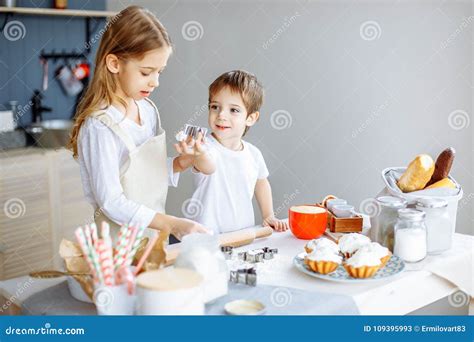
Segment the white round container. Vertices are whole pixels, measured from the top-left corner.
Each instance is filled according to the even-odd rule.
[[[142,273],[137,278],[137,304],[136,311],[138,315],[204,315],[203,277],[198,272],[187,269],[167,267],[168,268]]]
[[[94,290],[94,303],[96,307],[98,315],[133,315],[135,310],[136,295],[128,293],[127,284],[120,284],[122,285],[106,286],[101,286]]]
[[[80,284],[77,280],[70,276],[68,276],[67,279],[67,283],[71,296],[77,300],[88,303],[93,303],[92,299],[90,298],[82,288]]]

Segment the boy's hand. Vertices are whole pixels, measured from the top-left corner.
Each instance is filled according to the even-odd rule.
[[[179,142],[179,144],[175,144],[175,147],[178,153],[183,156],[188,156],[197,157],[201,155],[206,153],[206,150],[203,145],[205,143],[205,139],[200,131],[195,141],[192,137],[189,137],[185,140]]]
[[[268,226],[272,228],[276,231],[278,232],[282,232],[288,230],[289,228],[288,222],[283,220],[280,220],[274,217],[269,217],[265,219],[264,220],[262,224],[264,226]]]

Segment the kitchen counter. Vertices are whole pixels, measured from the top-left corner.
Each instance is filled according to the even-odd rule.
[[[68,151],[72,156],[72,152],[69,152],[65,147],[55,148],[46,148],[35,146],[26,146],[28,147],[13,148],[5,149],[1,150],[0,159],[8,158],[12,158],[33,155],[45,155],[49,153],[56,153],[59,151]]]
[[[438,256],[430,256],[420,263],[408,265],[402,273],[386,280],[372,281],[365,283],[340,283],[314,278],[300,272],[293,265],[293,257],[302,251],[306,241],[294,238],[289,231],[282,233],[275,233],[270,237],[256,240],[250,245],[239,247],[236,251],[265,247],[278,248],[279,252],[274,259],[266,261],[262,264],[258,264],[258,284],[274,285],[295,288],[305,290],[349,295],[353,298],[359,310],[362,315],[404,315],[426,306],[459,291],[458,286],[428,270],[441,261],[445,263],[456,262],[463,259],[471,269],[462,269],[461,272],[468,274],[473,271],[472,266],[474,237],[469,235],[455,234],[452,249]],[[0,282],[0,293],[4,298],[3,304],[7,304],[7,309],[11,308],[10,312],[4,309],[3,314],[13,314],[18,313],[23,301],[30,296],[58,283],[63,282],[65,278],[59,278],[51,280],[40,280],[27,277],[21,277]],[[469,308],[472,315],[474,307],[474,300],[470,298]],[[453,299],[449,301],[454,308],[458,302]],[[467,305],[469,301],[468,297],[463,305]]]

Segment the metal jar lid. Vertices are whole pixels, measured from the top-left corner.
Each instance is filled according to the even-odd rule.
[[[398,212],[398,217],[402,219],[407,219],[415,221],[423,220],[424,219],[426,215],[425,212],[419,210],[413,209],[399,209]]]
[[[381,196],[376,199],[378,204],[385,207],[394,208],[402,208],[406,207],[407,203],[408,202],[404,199],[399,197],[391,196]]]
[[[438,198],[421,198],[416,201],[416,208],[424,209],[427,208],[444,208],[448,206],[448,202],[446,200]]]

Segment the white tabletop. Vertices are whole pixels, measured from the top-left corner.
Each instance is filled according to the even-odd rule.
[[[266,261],[262,264],[258,264],[258,283],[263,284],[282,286],[322,292],[344,294],[352,296],[356,303],[362,315],[404,315],[434,302],[449,295],[457,290],[457,286],[427,270],[430,265],[440,258],[451,258],[455,261],[457,256],[472,252],[473,237],[468,235],[455,234],[452,249],[440,255],[427,257],[424,261],[416,264],[407,264],[404,271],[400,274],[386,280],[376,281],[370,281],[366,283],[342,283],[315,278],[300,272],[293,264],[293,258],[298,254],[304,251],[304,246],[308,241],[296,239],[289,231],[282,233],[274,233],[271,237],[256,240],[252,245],[241,247],[236,251],[265,247],[278,248],[279,252],[274,259]]]
[[[294,256],[302,252],[307,241],[297,239],[289,232],[275,233],[270,237],[256,240],[253,244],[237,248],[236,252],[252,249],[265,247],[278,248],[279,252],[273,260],[267,260],[262,264],[258,264],[258,284],[264,284],[289,287],[312,291],[345,294],[353,297],[362,315],[403,315],[423,307],[449,295],[457,290],[458,286],[426,270],[440,258],[445,262],[467,255],[471,255],[470,264],[472,269],[472,249],[474,238],[469,235],[455,234],[452,249],[440,255],[427,257],[423,262],[416,264],[408,264],[403,272],[396,276],[385,280],[362,283],[340,283],[311,277],[297,270],[293,265]],[[31,295],[65,280],[63,277],[49,280],[35,279],[24,276],[0,282],[0,293],[6,299],[20,306],[23,301]]]

